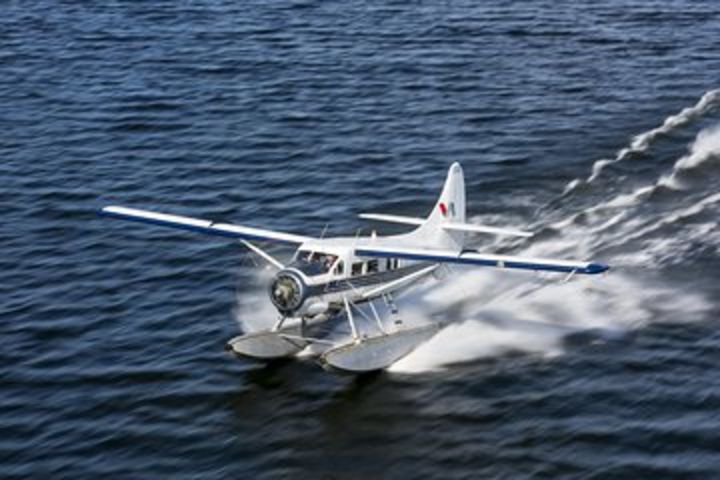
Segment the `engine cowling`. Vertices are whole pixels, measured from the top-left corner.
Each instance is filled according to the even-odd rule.
[[[299,310],[306,298],[307,294],[307,289],[305,283],[297,273],[287,270],[281,270],[274,278],[271,283],[269,289],[270,297],[273,304],[279,312],[285,315],[289,315]]]

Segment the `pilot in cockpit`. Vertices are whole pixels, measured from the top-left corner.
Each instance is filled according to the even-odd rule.
[[[304,258],[306,262],[320,266],[322,269],[322,273],[327,273],[338,258],[336,255],[328,254],[317,252],[308,252],[307,256]]]
[[[337,258],[337,256],[329,254],[325,256],[324,263],[324,270],[325,272],[329,271],[332,266],[335,262]]]

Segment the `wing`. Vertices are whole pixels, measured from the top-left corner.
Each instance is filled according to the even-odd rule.
[[[217,222],[189,217],[167,214],[117,206],[108,206],[101,209],[98,213],[104,216],[150,224],[158,225],[207,234],[249,240],[262,240],[293,244],[301,244],[313,238],[269,230]]]
[[[396,247],[363,247],[355,249],[355,254],[359,256],[372,257],[399,258],[411,260],[484,266],[541,271],[561,272],[583,274],[598,274],[606,271],[611,267],[601,263],[532,258],[525,258],[512,256],[483,254],[473,250],[465,250],[458,252],[447,250],[437,250]]]

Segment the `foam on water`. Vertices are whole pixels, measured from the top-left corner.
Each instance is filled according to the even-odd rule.
[[[684,185],[679,177],[685,172],[689,170],[695,169],[711,161],[716,161],[720,160],[720,125],[703,130],[698,135],[692,146],[689,154],[679,159],[675,164],[671,173],[667,176],[662,177],[658,183],[676,189],[683,189]]]
[[[440,369],[451,364],[501,355],[509,352],[518,351],[550,357],[563,353],[565,339],[571,335],[590,331],[595,342],[623,336],[626,332],[646,325],[662,313],[682,313],[681,320],[697,318],[712,306],[701,294],[684,294],[679,300],[670,286],[652,286],[631,275],[616,273],[605,279],[578,279],[565,283],[560,279],[553,280],[525,279],[517,277],[505,281],[500,277],[503,273],[468,273],[450,282],[449,286],[472,290],[476,294],[467,299],[461,315],[438,333],[435,337],[392,366],[389,371],[400,373],[417,373]],[[494,281],[509,288],[503,295],[492,296]]]

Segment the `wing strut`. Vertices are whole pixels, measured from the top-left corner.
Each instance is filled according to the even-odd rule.
[[[284,268],[284,265],[272,256],[260,248],[248,241],[241,238],[240,242],[249,249],[256,254],[265,260],[270,264],[280,270]]]
[[[346,296],[343,296],[343,300],[348,319],[352,334],[352,336],[355,342],[359,342],[360,339],[354,319],[351,308],[351,306]]]

